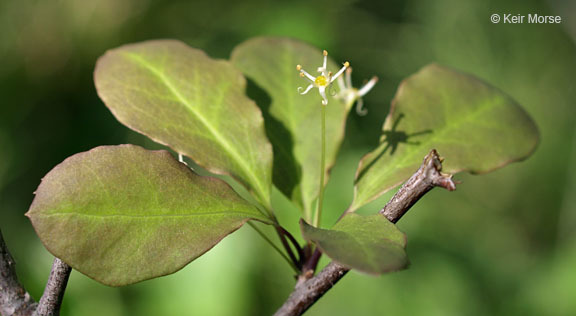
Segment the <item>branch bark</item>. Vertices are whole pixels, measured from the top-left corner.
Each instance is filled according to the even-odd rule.
[[[452,175],[441,173],[442,165],[442,160],[436,150],[432,149],[428,155],[424,159],[423,163],[414,175],[409,178],[385,206],[379,212],[394,224],[421,198],[428,192],[435,187],[441,187],[453,192],[456,188],[452,179]]]
[[[398,191],[380,212],[391,222],[395,223],[423,196],[433,188],[437,186],[442,187],[451,191],[455,190],[455,184],[452,179],[452,175],[445,174],[441,173],[442,160],[434,148],[424,159],[423,163],[416,172]],[[289,297],[282,306],[275,314],[277,316],[286,316],[301,315],[317,301],[341,279],[350,270],[333,261],[315,276],[303,282],[299,282]]]
[[[43,295],[39,303],[35,303],[29,294],[19,282],[17,276],[15,269],[15,263],[6,246],[0,230],[0,314],[6,316],[56,316],[58,315],[69,276],[71,272],[71,267],[56,257]]]
[[[64,294],[71,271],[71,267],[56,257],[53,263],[51,272],[41,299],[35,311],[31,316],[57,316],[59,313]]]
[[[18,316],[29,315],[34,311],[36,304],[29,294],[22,286],[19,281],[15,269],[15,262],[8,250],[3,238],[1,231],[0,232],[0,314],[8,316]]]

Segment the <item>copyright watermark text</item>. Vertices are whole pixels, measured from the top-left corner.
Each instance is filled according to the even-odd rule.
[[[492,14],[490,17],[491,22],[495,24],[499,23],[508,24],[558,24],[563,22],[561,16],[550,16],[535,14],[522,15],[520,14]]]

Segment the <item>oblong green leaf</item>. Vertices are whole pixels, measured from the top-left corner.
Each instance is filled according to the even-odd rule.
[[[241,198],[222,180],[209,177],[200,177],[165,151],[149,151],[133,145],[99,147],[70,157],[50,171],[43,179],[27,215],[43,243],[50,252],[77,270],[104,284],[118,286],[129,284],[175,272],[210,249],[223,238],[237,229],[250,218],[266,222],[267,218],[253,206]]]
[[[448,68],[433,64],[425,67],[417,73],[401,83],[392,104],[391,110],[385,121],[380,145],[361,160],[357,173],[354,201],[350,209],[354,210],[358,208],[405,181],[418,167],[429,150],[435,148],[446,160],[443,165],[443,171],[450,173],[468,171],[475,174],[485,173],[526,158],[535,150],[538,142],[538,130],[534,122],[521,106],[503,92],[472,76]]]
[[[295,161],[299,168],[293,169],[296,175],[286,175],[287,169],[284,165],[276,164],[274,172],[283,175],[279,177],[274,176],[274,183],[282,192],[302,207],[308,214],[319,192],[321,128],[321,98],[316,88],[304,95],[298,94],[298,87],[305,87],[310,83],[299,76],[296,68],[298,64],[311,73],[316,74],[316,69],[322,65],[323,56],[321,51],[302,42],[287,38],[261,37],[248,40],[235,48],[232,54],[231,61],[248,77],[269,94],[272,99],[269,109],[270,115],[280,122],[288,132],[288,137],[271,137],[276,156],[285,155],[284,161]],[[333,165],[344,134],[347,111],[346,105],[330,95],[326,113],[326,180],[329,170]],[[341,67],[329,59],[328,69],[335,72]],[[284,135],[276,131],[272,131],[269,135]],[[335,93],[337,89],[336,85],[332,85],[331,89]]]
[[[244,93],[246,83],[244,77],[227,61],[210,59],[204,52],[174,40],[156,40],[123,46],[109,51],[98,60],[94,77],[99,96],[119,121],[125,125],[193,159],[198,164],[214,173],[231,175],[245,185],[267,208],[270,204],[270,194],[272,163],[272,149],[265,135],[261,111]]]
[[[301,225],[304,236],[307,240],[314,242],[327,256],[346,267],[372,274],[380,274],[405,268],[409,264],[405,253],[406,239],[405,234],[398,230],[395,225],[386,219],[383,215],[379,214],[368,216],[361,216],[350,212],[344,217],[330,230],[316,228],[301,220]]]

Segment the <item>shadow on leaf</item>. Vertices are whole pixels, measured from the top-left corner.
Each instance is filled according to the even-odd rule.
[[[246,92],[247,96],[254,100],[261,109],[265,124],[266,135],[273,146],[274,159],[273,160],[273,184],[284,194],[290,198],[295,187],[300,183],[301,175],[301,169],[295,159],[293,152],[294,145],[291,133],[280,121],[270,115],[269,110],[272,101],[269,95],[253,81],[247,78],[247,85]]]
[[[392,155],[395,153],[401,143],[403,144],[416,146],[421,144],[419,141],[414,141],[410,140],[411,138],[427,134],[433,133],[432,129],[423,130],[418,132],[410,133],[406,133],[405,131],[397,130],[399,125],[401,121],[405,116],[402,112],[394,121],[390,130],[383,130],[382,135],[380,141],[380,150],[371,161],[359,174],[356,181],[363,177],[366,171],[377,161],[385,154],[389,151],[389,154]],[[383,146],[381,145],[386,144]]]

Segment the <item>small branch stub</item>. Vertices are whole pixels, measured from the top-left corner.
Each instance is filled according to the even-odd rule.
[[[438,154],[434,148],[426,155],[422,164],[416,173],[410,177],[380,212],[382,214],[392,222],[395,223],[424,195],[433,188],[437,186],[452,191],[456,189],[455,184],[452,179],[452,175],[441,173],[443,159]]]

